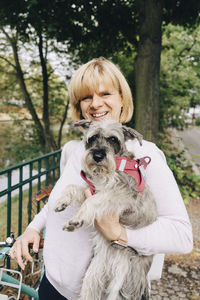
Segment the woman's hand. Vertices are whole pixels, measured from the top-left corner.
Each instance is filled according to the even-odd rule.
[[[125,228],[119,223],[119,216],[118,216],[114,213],[111,215],[104,215],[101,219],[100,221],[95,220],[95,226],[98,230],[108,241],[112,241],[120,239],[124,236],[123,240],[127,240]]]
[[[112,241],[116,240],[121,239],[126,242],[127,242],[127,237],[126,230],[119,222],[119,217],[117,214],[113,213],[112,215],[104,215],[99,221],[95,220],[95,226],[98,230],[107,240]],[[89,189],[88,188],[85,192],[85,196],[87,197],[91,196],[91,193]]]
[[[33,251],[37,253],[39,248],[40,236],[40,234],[35,230],[31,228],[27,228],[23,234],[18,238],[10,250],[10,255],[12,259],[16,259],[17,262],[20,267],[24,270],[26,263],[27,265],[27,261],[28,261],[32,262],[33,260],[29,252],[29,244],[33,244]]]

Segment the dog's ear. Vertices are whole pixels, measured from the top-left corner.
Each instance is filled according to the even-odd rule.
[[[73,127],[80,127],[84,130],[87,130],[90,126],[92,122],[91,120],[81,120],[73,123]]]
[[[125,141],[129,139],[134,139],[136,138],[139,142],[141,146],[142,144],[142,142],[143,136],[135,130],[131,128],[126,126],[122,126],[123,132],[125,139]]]

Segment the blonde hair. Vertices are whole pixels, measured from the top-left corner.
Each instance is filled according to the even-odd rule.
[[[98,90],[100,84],[103,80],[103,84],[108,87],[111,85],[119,92],[122,98],[122,102],[123,108],[120,117],[120,122],[123,123],[130,121],[133,113],[133,103],[131,91],[129,86],[125,78],[119,69],[110,61],[102,57],[94,59],[83,65],[76,71],[72,78],[68,88],[70,101],[72,110],[72,116],[74,120],[79,120],[83,118],[81,113],[80,104],[80,100],[86,96],[91,93],[91,94]]]

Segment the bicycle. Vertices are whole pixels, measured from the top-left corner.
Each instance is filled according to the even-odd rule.
[[[16,291],[17,292],[10,296],[0,293],[0,300],[19,300],[22,293],[29,296],[29,299],[33,300],[34,299],[38,300],[39,298],[38,294],[38,290],[44,271],[44,266],[42,257],[42,253],[38,254],[32,253],[35,257],[31,265],[31,271],[29,275],[33,278],[35,275],[36,279],[32,286],[29,285],[23,282],[23,276],[20,270],[13,269],[6,267],[6,263],[11,259],[9,253],[10,249],[16,241],[12,232],[9,237],[7,237],[5,241],[1,242],[0,240],[0,263],[3,259],[3,263],[0,266],[0,287],[1,285],[5,291],[6,287]],[[37,193],[36,198],[37,203],[42,200],[45,204],[47,201],[52,189],[51,187],[47,187]],[[43,249],[44,238],[41,238],[40,243],[40,249]],[[31,250],[32,246],[30,243],[29,247]]]

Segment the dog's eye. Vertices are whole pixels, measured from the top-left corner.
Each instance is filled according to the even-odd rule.
[[[117,138],[113,136],[110,137],[109,138],[108,136],[107,141],[112,144],[116,144],[119,143]]]
[[[93,144],[98,137],[98,135],[95,135],[91,136],[88,140],[88,144]]]
[[[120,142],[117,137],[113,136],[110,136],[112,137],[109,137],[106,139],[109,144],[113,147],[115,154],[119,153],[120,149]]]

